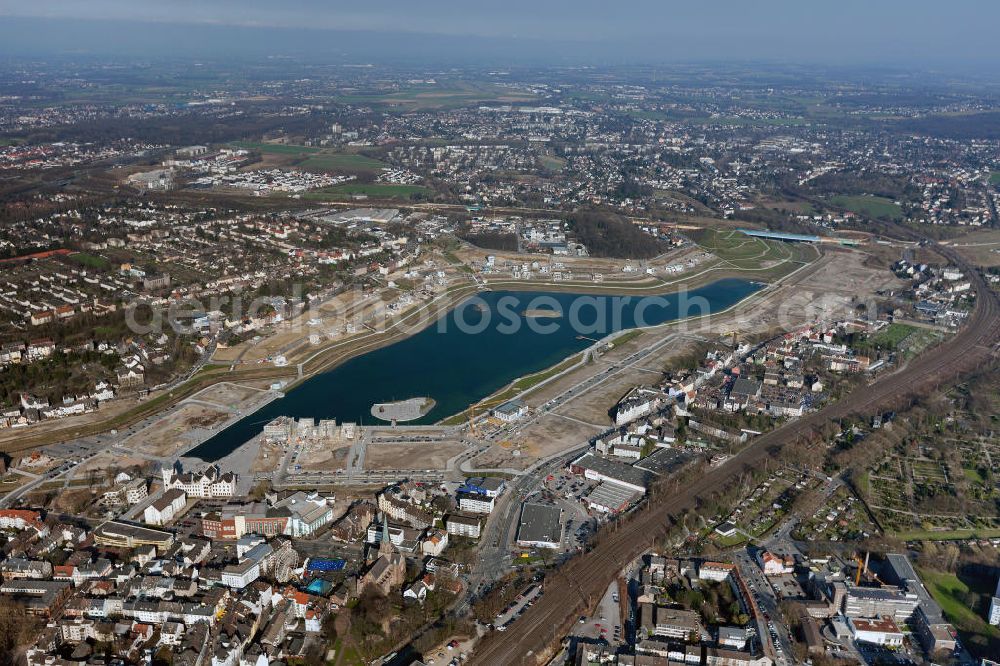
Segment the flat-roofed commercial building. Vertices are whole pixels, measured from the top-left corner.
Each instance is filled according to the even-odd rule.
[[[603,482],[593,489],[587,498],[589,508],[606,513],[614,513],[622,511],[641,498],[643,493],[632,488],[612,482]]]
[[[610,481],[629,488],[639,492],[645,493],[651,474],[646,471],[618,461],[602,458],[588,452],[570,463],[570,468],[573,473],[582,475],[586,478],[598,481]]]
[[[538,547],[554,549],[559,548],[562,542],[562,510],[555,506],[523,502],[517,537],[517,544],[524,547]]]
[[[164,531],[136,525],[119,521],[107,521],[94,529],[94,539],[97,544],[115,547],[132,548],[142,545],[152,545],[160,549],[168,548],[173,542],[174,538],[172,534]]]
[[[869,619],[861,618],[849,618],[848,621],[855,639],[859,642],[894,647],[902,646],[904,636],[897,625],[890,616],[886,616],[882,618]]]
[[[905,622],[912,616],[919,604],[919,599],[917,595],[898,588],[887,587],[881,588],[875,588],[848,586],[844,604],[844,614],[851,618],[867,618],[888,616],[899,622]]]

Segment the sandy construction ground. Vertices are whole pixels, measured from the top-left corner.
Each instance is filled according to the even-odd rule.
[[[85,478],[93,470],[104,472],[110,469],[119,470],[126,470],[131,467],[145,465],[148,461],[144,458],[116,450],[111,450],[98,454],[75,468],[73,478]]]
[[[250,468],[250,472],[272,472],[276,471],[280,463],[284,448],[284,444],[261,442],[259,448]]]
[[[319,334],[323,343],[349,336],[344,328],[347,321],[366,312],[380,300],[374,294],[350,290],[335,297],[318,307],[262,332],[259,341],[252,340],[217,351],[212,360],[231,363],[238,360],[244,364],[256,363],[279,354],[284,355],[301,354],[315,348],[309,342],[310,334]],[[309,320],[315,318],[319,320],[319,325],[310,325]]]
[[[364,468],[370,470],[400,469],[425,470],[446,469],[448,460],[465,451],[465,446],[458,442],[415,442],[413,443],[375,443],[367,445]]]
[[[231,415],[228,410],[216,409],[197,403],[185,403],[177,409],[145,428],[127,438],[123,443],[125,447],[157,456],[173,456],[181,449],[191,444],[201,434],[197,431],[211,430],[226,421]]]
[[[207,387],[187,400],[203,401],[232,409],[242,409],[250,402],[260,397],[261,390],[255,387],[228,382],[224,382]]]
[[[306,444],[304,449],[299,458],[297,464],[301,466],[303,470],[317,470],[324,471],[342,469],[345,463],[348,451],[353,443],[349,440],[329,440],[327,441],[313,442]]]
[[[0,478],[0,497],[19,488],[32,480],[30,477],[15,473],[9,473]]]
[[[501,269],[509,263],[519,265],[536,262],[543,266],[561,264],[564,270],[583,273],[601,273],[609,277],[623,276],[634,280],[642,276],[638,273],[624,273],[624,265],[629,264],[635,266],[644,265],[663,266],[678,262],[686,257],[701,252],[698,248],[671,249],[653,262],[593,257],[584,257],[554,256],[538,253],[521,253],[500,251],[480,248],[471,244],[463,242],[461,247],[453,253],[466,264],[482,262],[487,255],[495,256],[496,265]]]

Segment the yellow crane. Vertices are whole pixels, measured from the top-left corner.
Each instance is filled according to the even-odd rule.
[[[478,433],[476,429],[475,421],[476,415],[476,410],[490,407],[507,401],[509,399],[500,397],[502,398],[484,399],[470,406],[466,410],[470,435],[474,437],[478,437]]]
[[[863,573],[867,573],[870,553],[866,552],[865,559],[862,561],[858,555],[855,555],[855,560],[858,566],[855,581],[855,586],[859,586]]]

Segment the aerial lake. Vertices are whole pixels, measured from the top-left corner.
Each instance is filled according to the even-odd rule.
[[[563,293],[485,291],[469,298],[441,319],[412,336],[354,358],[302,382],[282,397],[227,427],[187,454],[206,461],[218,460],[260,433],[267,422],[279,416],[331,419],[364,424],[383,423],[371,415],[372,404],[425,396],[434,400],[434,408],[409,424],[430,424],[457,413],[502,388],[516,378],[548,368],[593,344],[594,340],[620,330],[669,322],[684,316],[695,316],[725,310],[763,287],[747,280],[728,278],[683,293],[658,296],[597,296]],[[560,311],[562,316],[524,316],[548,309]]]

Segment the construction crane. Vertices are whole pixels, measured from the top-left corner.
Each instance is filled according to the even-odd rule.
[[[485,399],[468,407],[466,411],[468,419],[469,432],[474,438],[479,436],[475,425],[476,411],[478,409],[487,408],[507,401],[507,398],[495,398],[493,399]]]
[[[863,573],[867,573],[870,553],[866,551],[865,559],[862,561],[860,557],[856,555],[854,558],[858,565],[855,581],[855,586],[860,585],[861,578]]]

